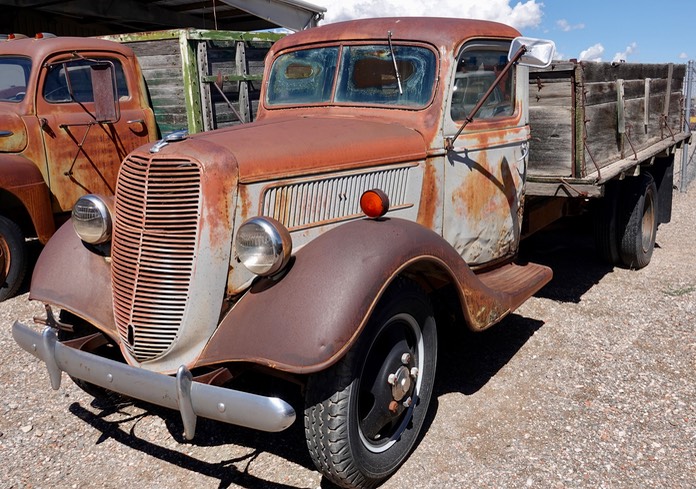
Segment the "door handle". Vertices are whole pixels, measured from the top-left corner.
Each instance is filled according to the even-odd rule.
[[[522,151],[522,155],[521,157],[517,159],[517,161],[521,161],[527,158],[529,154],[529,144],[526,140],[525,142],[521,143],[520,147]]]

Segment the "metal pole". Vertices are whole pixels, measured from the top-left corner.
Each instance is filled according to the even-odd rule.
[[[685,117],[686,131],[691,132],[690,120],[691,116],[691,108],[692,86],[694,82],[694,61],[690,60],[687,65],[686,90],[686,100]],[[688,175],[687,171],[689,156],[689,139],[685,143],[682,147],[682,160],[681,167],[680,190],[682,193],[686,192]]]

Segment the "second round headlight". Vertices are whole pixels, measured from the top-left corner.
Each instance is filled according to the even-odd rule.
[[[262,276],[272,275],[283,269],[288,262],[292,251],[292,243],[288,230],[280,223],[274,219],[266,217],[254,217],[241,225],[235,238],[235,248],[240,261],[245,267],[253,273]]]
[[[98,195],[90,194],[79,198],[75,204],[72,211],[72,220],[75,231],[82,241],[91,244],[101,244],[111,239],[112,222],[110,213],[107,205]]]

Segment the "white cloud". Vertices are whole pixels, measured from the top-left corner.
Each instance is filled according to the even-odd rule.
[[[602,56],[605,49],[601,43],[598,43],[585,50],[580,53],[579,60],[584,61],[593,61],[598,62],[602,61]]]
[[[567,32],[574,30],[580,30],[585,28],[585,24],[582,23],[574,25],[569,24],[567,20],[565,19],[561,19],[556,22],[557,27],[562,30],[562,31]]]
[[[679,54],[679,59],[681,59],[685,60],[689,59],[689,55],[687,53],[683,52]]]
[[[512,0],[489,0],[485,2],[478,0],[439,0],[435,9],[431,2],[425,2],[421,0],[342,0],[340,3],[334,0],[311,0],[311,3],[328,8],[323,23],[328,23],[359,18],[403,16],[433,16],[471,18],[496,21],[511,25],[519,29],[536,27],[541,23],[543,3],[538,0],[519,1],[511,7]]]
[[[613,58],[613,62],[627,61],[629,57],[635,52],[638,46],[636,42],[632,42],[623,52],[616,53]]]

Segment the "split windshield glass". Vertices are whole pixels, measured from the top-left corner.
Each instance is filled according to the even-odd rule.
[[[271,106],[280,106],[318,104],[389,106],[409,108],[421,108],[427,105],[432,97],[437,71],[437,60],[434,52],[422,46],[394,45],[394,53],[402,86],[402,94],[399,89],[394,62],[387,43],[375,45],[355,45],[340,47],[336,46],[308,49],[286,53],[278,57],[273,64],[270,74],[266,102]]]

